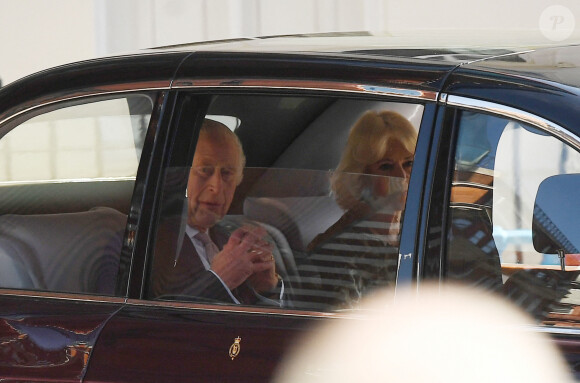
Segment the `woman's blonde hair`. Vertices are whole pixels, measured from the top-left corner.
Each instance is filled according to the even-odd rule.
[[[402,115],[393,111],[371,111],[366,112],[359,118],[350,131],[346,146],[339,163],[331,178],[331,188],[339,205],[344,209],[349,209],[360,200],[360,192],[363,185],[359,182],[360,174],[364,174],[368,165],[375,163],[383,158],[390,148],[391,139],[399,141],[409,152],[414,153],[417,139],[417,132],[410,122]]]

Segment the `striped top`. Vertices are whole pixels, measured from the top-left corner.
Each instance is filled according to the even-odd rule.
[[[300,288],[296,290],[297,301],[294,305],[298,308],[313,308],[325,310],[347,309],[355,307],[362,297],[375,288],[394,286],[398,261],[398,246],[400,226],[398,218],[399,212],[384,210],[374,212],[366,205],[361,204],[357,209],[350,210],[325,232],[319,235],[310,243],[307,253],[298,268],[301,279]]]

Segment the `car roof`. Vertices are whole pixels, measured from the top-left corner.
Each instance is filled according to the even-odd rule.
[[[410,59],[415,62],[422,61],[474,69],[548,81],[580,89],[580,77],[577,69],[580,65],[580,41],[569,41],[559,42],[550,40],[536,31],[479,31],[468,33],[441,30],[425,32],[399,33],[345,32],[256,37],[200,42],[153,48],[150,51],[174,51],[235,53],[322,54],[347,57],[374,57],[375,60]]]
[[[569,45],[558,47],[547,47],[495,57],[490,57],[483,60],[473,62],[465,66],[465,68],[481,71],[486,71],[509,76],[522,77],[546,83],[552,85],[558,84],[558,87],[572,88],[580,88],[580,45]],[[573,92],[578,94],[578,89]]]
[[[99,58],[50,69],[24,78],[0,89],[0,100],[7,110],[21,103],[36,98],[33,102],[41,101],[48,88],[53,93],[64,92],[79,86],[94,88],[108,87],[118,81],[155,83],[156,87],[169,87],[173,78],[183,73],[176,69],[187,68],[186,61],[194,63],[188,72],[203,75],[195,58],[209,58],[207,67],[217,63],[228,68],[227,73],[256,74],[262,69],[238,69],[231,66],[231,57],[245,58],[250,67],[256,58],[272,59],[266,64],[286,68],[289,62],[303,61],[294,73],[303,74],[304,68],[313,69],[308,58],[312,60],[325,56],[330,60],[324,62],[348,66],[350,62],[357,61],[376,66],[373,73],[366,75],[373,80],[386,76],[391,79],[402,74],[407,69],[423,75],[422,82],[431,91],[442,89],[446,74],[469,71],[483,73],[499,74],[506,81],[522,79],[549,83],[553,87],[576,94],[580,88],[580,44],[560,43],[525,34],[512,33],[507,40],[505,34],[480,33],[468,34],[442,32],[438,33],[395,34],[362,32],[261,37],[193,43],[146,49],[128,54]],[[364,72],[350,70],[347,74],[344,70],[336,73],[337,78],[365,81]],[[242,61],[238,60],[235,67],[239,67]],[[401,72],[393,71],[395,65]],[[151,72],[156,77],[152,81]],[[394,65],[381,65],[388,62]],[[185,60],[189,55],[192,60]],[[283,59],[287,54],[288,60]]]
[[[405,33],[399,34],[363,32],[344,32],[255,37],[189,43],[153,48],[155,50],[243,52],[276,53],[316,53],[366,55],[388,58],[415,58],[463,63],[562,45],[546,39],[541,39],[528,33],[511,34],[507,40],[504,34],[484,32],[477,34],[463,34],[452,31],[431,31],[427,34],[420,31],[416,33]]]

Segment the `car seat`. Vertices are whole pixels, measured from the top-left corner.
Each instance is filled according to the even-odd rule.
[[[52,214],[19,215],[9,214],[0,216],[0,287],[65,292],[114,294],[123,237],[127,216],[114,209],[106,207],[98,207],[84,212]]]

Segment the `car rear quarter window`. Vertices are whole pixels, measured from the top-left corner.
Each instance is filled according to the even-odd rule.
[[[152,101],[147,95],[137,95],[80,100],[36,109],[32,117],[4,132],[0,126],[0,193],[1,197],[0,208],[0,287],[59,292],[113,294],[114,290],[124,229],[143,142],[152,109]]]

